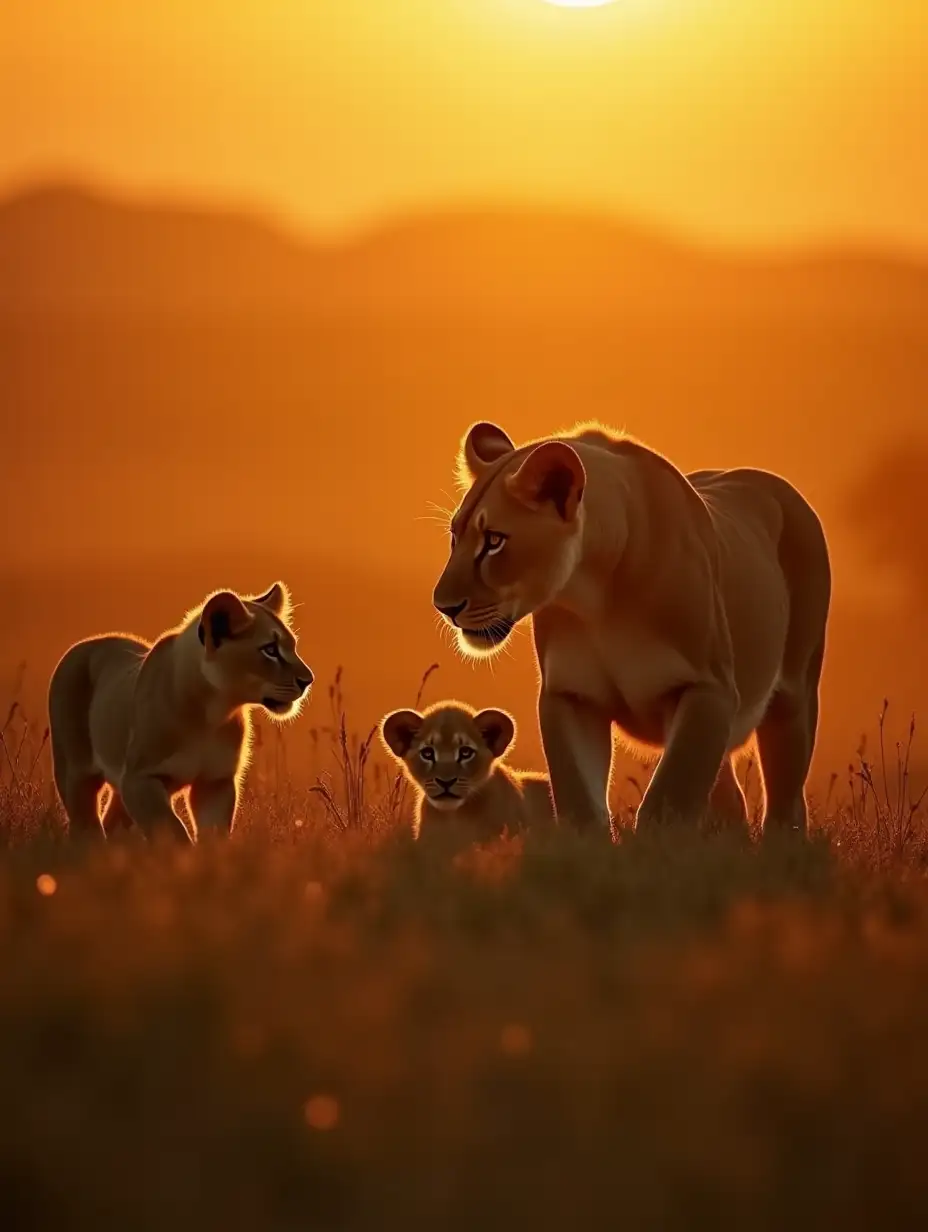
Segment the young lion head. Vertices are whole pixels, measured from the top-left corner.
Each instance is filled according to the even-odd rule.
[[[403,767],[407,775],[436,808],[450,810],[458,808],[487,782],[493,771],[494,763],[506,753],[515,737],[515,723],[508,714],[499,710],[484,710],[479,713],[462,704],[444,702],[431,707],[423,714],[410,710],[397,711],[385,717],[381,725],[381,734],[386,747]]]
[[[202,671],[205,677],[234,707],[252,704],[261,705],[276,718],[294,717],[313,680],[313,673],[296,652],[296,637],[289,626],[290,602],[286,587],[278,581],[266,594],[253,598],[242,598],[230,591],[217,592],[208,599],[199,615],[196,632],[203,647]]]
[[[469,430],[463,442],[459,464],[462,479],[470,486],[451,522],[451,554],[434,591],[433,602],[442,615],[456,630],[461,647],[473,654],[489,654],[504,643],[516,623],[550,601],[567,583],[579,559],[583,532],[583,498],[586,476],[581,458],[566,440],[551,440],[517,450],[508,436],[494,424],[478,423]]]

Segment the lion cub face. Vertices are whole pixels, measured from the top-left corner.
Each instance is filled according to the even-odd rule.
[[[504,755],[514,739],[515,726],[511,717],[501,710],[485,710],[478,713],[460,703],[438,703],[423,714],[410,710],[398,711],[386,716],[381,725],[381,733],[385,745],[433,807],[450,811],[458,808],[485,785],[492,774],[496,761]]]
[[[244,600],[229,590],[213,595],[205,604],[197,626],[198,636],[204,648],[202,667],[204,677],[235,707],[251,704],[261,705],[276,718],[284,719],[296,714],[313,681],[313,673],[296,652],[297,639],[287,622],[289,615],[289,596],[282,583],[276,583],[265,595]]]
[[[471,428],[464,442],[459,466],[472,484],[451,521],[451,554],[435,589],[433,601],[440,613],[456,630],[460,646],[471,654],[490,654],[505,642],[517,622],[551,601],[568,582],[581,555],[584,514],[582,501],[586,477],[581,458],[566,441],[547,441],[518,454],[508,436],[496,426],[483,423]]]

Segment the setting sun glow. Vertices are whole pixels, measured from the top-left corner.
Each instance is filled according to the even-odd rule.
[[[600,7],[613,3],[615,0],[547,0],[545,2],[561,7],[587,8]]]

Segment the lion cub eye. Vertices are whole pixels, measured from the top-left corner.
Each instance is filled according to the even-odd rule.
[[[435,750],[430,746],[425,746],[420,751],[420,756],[424,762],[434,763],[435,759]]]
[[[471,760],[475,755],[475,749],[468,746],[462,746],[458,753],[458,760],[461,762],[465,762]]]
[[[499,532],[487,531],[484,534],[484,547],[486,555],[492,555],[498,553],[502,548],[507,540],[507,536]]]
[[[277,642],[273,642],[260,647],[261,653],[270,660],[280,661],[281,657]]]

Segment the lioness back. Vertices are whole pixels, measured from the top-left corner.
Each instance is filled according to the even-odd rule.
[[[517,772],[503,762],[515,738],[515,723],[507,713],[499,710],[476,711],[460,702],[440,702],[421,714],[415,711],[397,711],[385,717],[381,725],[382,740],[417,791],[414,825],[416,834],[443,824],[451,814],[478,837],[487,838],[501,834],[505,829],[520,830],[553,819],[553,806],[546,776]]]

